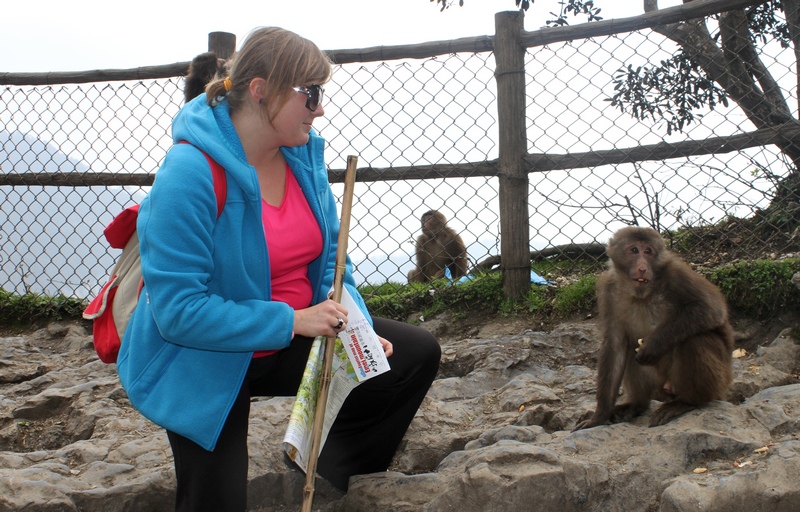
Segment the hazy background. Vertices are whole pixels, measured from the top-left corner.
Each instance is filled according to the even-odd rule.
[[[465,0],[464,7],[453,6],[439,13],[439,4],[428,0],[412,0],[372,2],[351,0],[310,0],[299,2],[269,0],[260,2],[233,0],[219,4],[210,2],[182,3],[146,0],[124,5],[94,0],[60,1],[59,0],[4,2],[0,25],[0,72],[81,71],[95,69],[130,68],[184,61],[206,49],[208,33],[218,31],[235,33],[239,43],[249,31],[258,26],[282,26],[312,40],[325,50],[408,44],[494,34],[494,17],[497,12],[515,10],[514,0]],[[612,0],[597,0],[596,5],[605,19],[633,16],[643,13],[643,3]],[[525,14],[525,30],[539,29],[558,9],[558,0],[537,0]],[[680,0],[661,0],[659,8],[680,5]],[[576,16],[574,23],[583,23],[585,18]]]

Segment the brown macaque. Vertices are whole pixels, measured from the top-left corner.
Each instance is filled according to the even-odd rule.
[[[676,417],[711,401],[724,399],[732,378],[732,354],[734,342],[726,300],[716,286],[695,271],[675,254],[667,250],[661,236],[652,228],[626,227],[615,233],[608,243],[609,269],[602,273],[597,283],[597,296],[603,339],[598,361],[597,378],[597,408],[590,418],[578,423],[574,431],[618,421],[628,421],[641,414],[649,407],[652,398],[664,402],[653,414],[649,423],[650,427],[662,425]],[[622,403],[616,404],[621,384],[623,389]]]
[[[467,274],[468,264],[468,259],[465,245],[460,236],[451,228],[447,226],[446,219],[443,214],[435,210],[431,210],[421,215],[422,233],[416,241],[416,268],[411,270],[408,275],[408,282],[428,282],[445,276],[445,268],[450,269],[451,279],[457,279]]]
[[[211,52],[208,52],[197,55],[191,62],[185,79],[184,92],[185,102],[189,102],[197,96],[203,93],[207,84],[214,79],[215,75],[224,73],[225,60],[217,58],[215,54]]]

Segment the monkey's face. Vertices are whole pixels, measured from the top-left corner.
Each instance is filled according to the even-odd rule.
[[[423,234],[429,237],[436,237],[437,234],[440,233],[446,224],[444,216],[439,211],[431,211],[426,213],[421,217],[422,229]]]
[[[647,285],[653,277],[653,272],[654,262],[657,257],[656,250],[645,242],[636,242],[627,245],[623,248],[621,260],[622,260],[622,267],[628,276],[637,286],[642,287]],[[615,265],[619,266],[615,260]]]
[[[653,286],[652,281],[658,277],[661,258],[664,249],[663,242],[659,235],[653,230],[642,231],[641,228],[633,228],[637,231],[629,231],[631,227],[627,230],[622,230],[610,241],[608,252],[615,270],[631,284],[635,295],[642,297],[649,295]]]
[[[425,235],[430,237],[434,237],[438,231],[437,223],[434,217],[430,216],[422,220],[422,231]]]

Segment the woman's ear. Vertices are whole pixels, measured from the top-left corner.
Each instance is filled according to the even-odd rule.
[[[251,80],[249,86],[249,92],[251,97],[255,103],[262,103],[266,93],[266,80],[260,77],[256,77]]]

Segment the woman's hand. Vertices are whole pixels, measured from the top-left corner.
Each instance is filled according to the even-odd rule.
[[[393,347],[392,343],[385,339],[381,337],[378,337],[379,340],[384,350],[384,352],[387,358],[391,356],[393,353]]]
[[[340,331],[344,329],[347,323],[348,310],[340,304],[330,299],[305,309],[295,311],[293,329],[295,334],[313,338],[317,336],[336,336]]]

